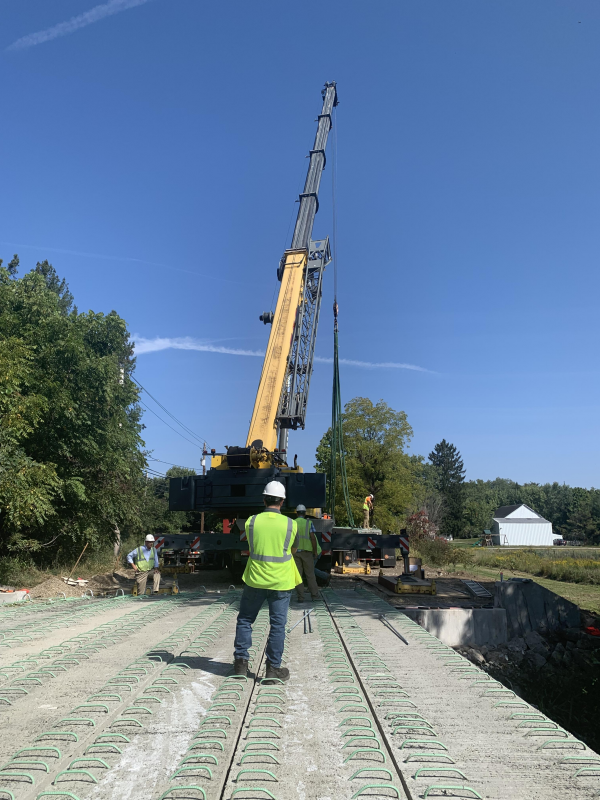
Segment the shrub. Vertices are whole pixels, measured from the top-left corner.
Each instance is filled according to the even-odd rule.
[[[459,548],[454,546],[446,540],[441,538],[435,539],[420,539],[414,544],[411,554],[421,558],[427,566],[436,567],[442,567],[451,564],[469,564],[472,560],[472,554],[464,551],[464,548]]]

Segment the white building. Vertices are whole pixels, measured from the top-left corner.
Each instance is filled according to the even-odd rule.
[[[525,504],[502,506],[495,513],[491,530],[492,536],[493,545],[528,546],[552,546],[556,537],[552,531],[552,524],[535,511]]]

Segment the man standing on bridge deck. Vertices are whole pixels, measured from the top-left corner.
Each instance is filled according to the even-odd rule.
[[[146,536],[144,546],[136,548],[129,553],[127,557],[127,562],[132,566],[135,573],[138,594],[141,595],[145,594],[148,576],[152,573],[153,579],[153,592],[158,593],[160,585],[160,578],[158,555],[154,546],[155,538],[150,534]]]
[[[370,523],[369,516],[373,509],[373,501],[374,497],[373,494],[369,494],[365,499],[363,505],[363,528],[370,528]]]
[[[294,559],[301,578],[305,575],[312,601],[318,600],[319,595],[314,566],[317,555],[318,546],[313,523],[306,516],[306,508],[303,504],[299,504],[296,509],[298,515],[296,520],[297,528],[297,535],[294,545],[296,549]],[[304,585],[302,581],[296,588],[298,603],[304,603]]]
[[[249,517],[245,526],[249,550],[249,559],[242,579],[245,584],[240,604],[234,646],[234,675],[247,676],[249,657],[249,649],[252,645],[252,626],[265,600],[269,606],[270,628],[266,649],[266,679],[278,679],[284,681],[289,680],[289,670],[280,666],[285,642],[285,629],[291,593],[301,581],[293,556],[295,550],[293,546],[297,532],[297,522],[281,514],[281,507],[285,498],[285,487],[277,480],[267,484],[263,493],[265,512]]]

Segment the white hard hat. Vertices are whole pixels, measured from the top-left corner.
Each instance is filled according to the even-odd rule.
[[[302,513],[306,512],[306,508],[303,504],[299,504],[296,508],[296,512],[300,513],[301,511]]]
[[[271,481],[266,485],[262,495],[284,499],[286,496],[285,488],[283,484],[278,481]]]
[[[149,541],[153,542],[155,541],[155,537],[151,534],[149,534],[145,537],[145,541]]]
[[[370,498],[374,499],[374,495],[372,494],[368,495],[370,496]]]

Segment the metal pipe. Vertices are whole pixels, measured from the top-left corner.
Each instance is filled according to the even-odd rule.
[[[384,623],[391,631],[407,645],[409,645],[409,643],[395,628],[390,622],[384,614],[378,615],[378,619]]]
[[[289,627],[287,633],[292,633],[290,632],[305,619],[305,617],[309,616],[314,610],[315,609],[308,609],[304,614],[301,619],[290,628]]]

